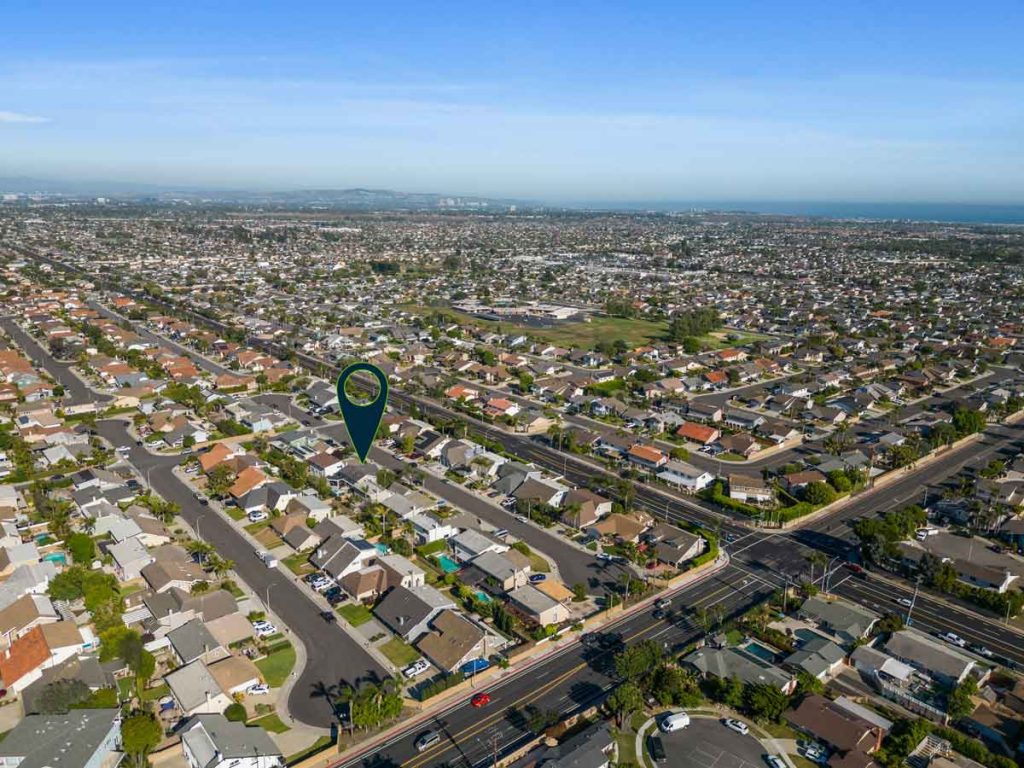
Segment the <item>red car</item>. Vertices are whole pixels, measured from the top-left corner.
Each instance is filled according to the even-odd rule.
[[[470,703],[475,708],[480,708],[489,704],[492,700],[490,695],[486,693],[480,693],[473,696]]]

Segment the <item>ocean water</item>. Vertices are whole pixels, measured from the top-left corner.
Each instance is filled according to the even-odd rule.
[[[710,211],[819,217],[834,219],[844,219],[920,221],[1007,224],[1024,224],[1024,205],[1000,204],[912,203],[829,202],[811,201],[621,201],[623,202],[581,203],[583,207],[605,210],[646,210],[664,212]]]

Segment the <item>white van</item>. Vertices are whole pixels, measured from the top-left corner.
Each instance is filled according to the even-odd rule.
[[[670,733],[684,728],[690,726],[690,718],[687,712],[679,712],[668,715],[660,721],[659,726],[660,730],[665,733]]]
[[[275,557],[268,552],[257,549],[256,554],[257,558],[268,568],[275,568],[277,565],[277,561]]]

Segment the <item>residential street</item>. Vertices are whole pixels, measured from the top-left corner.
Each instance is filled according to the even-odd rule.
[[[267,568],[255,556],[254,549],[236,528],[208,506],[201,505],[190,489],[170,471],[180,462],[176,456],[157,456],[134,444],[123,422],[107,420],[98,424],[98,433],[114,445],[130,445],[128,459],[162,498],[180,504],[182,517],[202,539],[214,545],[221,557],[234,561],[234,570],[257,595],[266,602],[287,628],[302,641],[307,651],[308,663],[301,672],[288,701],[288,709],[297,720],[318,727],[330,727],[334,712],[323,696],[343,682],[355,684],[364,679],[379,680],[389,675],[365,650],[336,623],[328,623],[320,616],[320,610],[294,583],[296,578],[285,567]]]

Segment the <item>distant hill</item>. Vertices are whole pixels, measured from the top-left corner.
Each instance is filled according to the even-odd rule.
[[[453,209],[472,210],[505,209],[512,205],[539,207],[536,203],[436,193],[417,193],[365,188],[337,189],[309,189],[274,191],[181,187],[112,181],[73,181],[27,177],[0,177],[0,194],[37,195],[78,198],[87,197],[105,197],[122,200],[213,202],[219,203],[360,210],[396,210]]]

